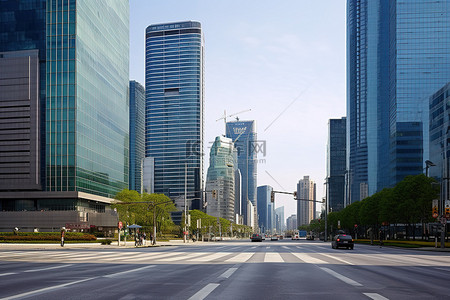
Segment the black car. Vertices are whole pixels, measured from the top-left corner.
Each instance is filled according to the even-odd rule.
[[[336,249],[340,247],[344,247],[348,249],[353,249],[354,247],[354,241],[351,235],[343,234],[338,234],[334,236],[334,237],[331,244],[333,249]]]
[[[259,234],[256,233],[252,235],[251,240],[253,242],[262,242],[262,236]]]

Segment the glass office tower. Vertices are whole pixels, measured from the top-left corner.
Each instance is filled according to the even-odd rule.
[[[450,6],[449,1],[367,0],[348,0],[347,12],[347,144],[348,152],[347,181],[350,187],[348,197],[350,203],[362,199],[361,191],[367,188],[369,196],[385,187],[394,185],[406,176],[423,172],[423,162],[428,156],[428,107],[427,100],[431,94],[448,81],[450,75],[449,20]]]
[[[203,185],[203,138],[204,115],[203,42],[203,36],[200,22],[187,21],[174,23],[158,24],[148,26],[146,30],[146,120],[145,157],[154,157],[154,185],[155,193],[162,193],[168,196],[177,203],[184,197],[186,180],[187,194],[191,209],[200,209]]]
[[[36,169],[41,179],[40,186],[30,190],[22,186],[0,192],[0,211],[7,211],[0,218],[0,228],[12,220],[19,227],[28,228],[39,227],[48,229],[57,228],[68,224],[77,229],[85,229],[93,226],[116,227],[117,216],[108,205],[115,194],[128,186],[129,108],[128,100],[129,68],[129,1],[113,0],[83,1],[79,0],[15,1],[3,0],[0,4],[0,49],[2,56],[17,60],[27,55],[34,64],[33,57],[38,57],[38,76],[28,75],[27,89],[35,89],[39,91],[37,98],[31,92],[27,99],[17,83],[14,91],[21,101],[38,101],[38,119],[24,110],[18,111],[24,119],[39,120],[39,135],[35,136],[20,135],[22,145],[38,145],[27,151],[32,155],[39,149],[40,160]],[[13,126],[13,119],[0,123],[0,130]],[[0,94],[5,95],[10,87],[0,86]],[[5,74],[9,74],[15,68],[11,65]],[[23,151],[18,148],[10,148],[19,154]],[[6,142],[4,135],[0,135],[1,143]],[[20,63],[19,71],[23,71],[24,64]],[[31,105],[31,114],[36,106]]]
[[[130,81],[130,88],[129,92],[130,96],[130,123],[129,127],[130,141],[129,151],[130,155],[129,164],[129,189],[142,193],[143,167],[143,162],[145,155],[145,89],[141,84],[135,81]]]
[[[254,224],[249,224],[250,220],[248,220],[247,203],[249,200],[257,210],[257,154],[258,150],[256,128],[255,121],[235,121],[226,123],[226,136],[232,139],[237,150],[238,167],[241,173],[241,213],[244,218],[244,224],[251,226]]]
[[[346,159],[346,118],[344,117],[340,119],[330,119],[328,125],[327,161],[327,193],[326,191],[328,206],[328,211],[336,212],[342,210],[345,206],[344,196],[345,194],[345,181]]]
[[[272,224],[271,222],[272,218],[271,211],[273,207],[271,200],[271,193],[273,189],[270,185],[267,185],[257,187],[257,203],[258,221],[258,225],[262,233],[271,233],[272,229]]]

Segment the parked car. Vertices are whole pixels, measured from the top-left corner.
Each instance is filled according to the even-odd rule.
[[[262,242],[262,236],[260,234],[254,233],[251,237],[251,241],[254,242]]]
[[[340,247],[344,247],[348,249],[353,249],[354,247],[354,241],[351,235],[343,234],[338,234],[334,236],[331,244],[333,249],[336,249]]]

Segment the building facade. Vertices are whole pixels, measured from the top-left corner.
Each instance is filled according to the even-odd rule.
[[[141,84],[135,81],[130,81],[129,98],[130,105],[129,134],[130,138],[129,151],[130,155],[129,162],[129,189],[142,193],[143,191],[143,162],[145,155],[145,89]]]
[[[272,210],[273,206],[271,202],[271,193],[273,190],[272,186],[267,185],[257,187],[257,202],[258,222],[258,226],[262,233],[271,233],[273,226],[272,222],[273,214]]]
[[[315,219],[316,205],[315,201],[316,199],[316,194],[315,189],[316,187],[314,181],[310,180],[309,176],[304,176],[303,179],[298,181],[297,188],[297,198],[302,200],[297,200],[297,226],[309,225],[311,220]]]
[[[429,113],[428,98],[431,94],[447,83],[450,75],[449,25],[450,2],[446,1],[369,0],[348,0],[347,12],[347,141],[348,153],[347,180],[349,187],[348,199],[350,203],[361,199],[366,195],[371,195],[385,187],[393,186],[406,176],[423,173],[424,162],[428,157],[428,117]]]
[[[234,208],[235,200],[235,192],[234,188],[235,180],[235,174],[234,145],[231,139],[221,136],[215,138],[215,141],[211,147],[210,158],[210,165],[208,169],[206,182],[207,208],[206,210],[207,214],[217,217],[224,218],[234,223],[236,217]]]
[[[286,219],[286,229],[289,230],[296,230],[298,229],[297,222],[297,217],[296,215],[292,215]]]
[[[326,192],[328,207],[328,212],[332,211],[336,212],[342,210],[345,206],[345,182],[346,160],[346,118],[344,117],[340,119],[330,119],[328,125],[327,161],[327,177],[326,186],[327,190]]]
[[[253,207],[257,209],[257,152],[255,151],[255,147],[257,140],[256,126],[255,121],[235,121],[226,123],[226,136],[232,139],[237,150],[237,157],[238,165],[241,175],[241,213],[244,217],[244,225],[257,226],[257,224],[252,224],[246,216],[253,213],[246,210],[248,206],[247,202],[250,201]],[[252,220],[257,220],[255,215]]]
[[[284,206],[282,206],[280,207],[275,209],[275,217],[276,215],[275,222],[275,229],[276,233],[282,233],[285,229],[285,225],[284,210]]]
[[[190,21],[181,22],[149,25],[146,30],[146,120],[145,157],[154,157],[154,187],[156,193],[162,193],[173,199],[184,197],[186,180],[188,203],[193,210],[202,208],[203,170],[204,108],[203,48],[204,44],[202,31],[200,22]]]
[[[34,147],[29,153],[33,163],[39,158],[35,165],[36,178],[40,178],[32,192],[20,187],[0,192],[1,205],[6,215],[0,218],[4,224],[25,228],[42,227],[49,231],[68,224],[76,228],[96,226],[101,227],[116,227],[117,217],[108,205],[115,194],[128,186],[129,128],[128,84],[129,80],[129,1],[48,1],[1,1],[0,14],[8,18],[0,17],[0,51],[3,57],[20,56],[16,52],[33,50],[35,54],[28,54],[31,62],[29,69],[33,83],[28,85],[31,119],[40,133],[31,131],[32,136],[22,135],[24,145],[28,143]],[[14,64],[8,69],[0,69],[3,76],[15,68]],[[11,120],[0,125],[1,130],[11,125]],[[0,86],[0,94],[11,87]],[[16,85],[16,92],[24,87]],[[19,101],[26,100],[21,93]],[[15,173],[3,169],[2,173]],[[38,108],[39,112],[35,114],[34,108]]]

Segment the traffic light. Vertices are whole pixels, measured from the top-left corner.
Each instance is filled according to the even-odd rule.
[[[446,206],[445,209],[445,214],[447,218],[450,217],[450,206]]]
[[[212,195],[213,199],[216,199],[217,195],[217,194],[216,190],[212,190]]]
[[[432,209],[432,213],[433,215],[438,214],[438,206],[433,206]]]
[[[271,202],[274,202],[275,198],[275,194],[274,191],[271,191]]]
[[[293,196],[294,194],[294,199],[297,199],[297,191],[294,191]]]

